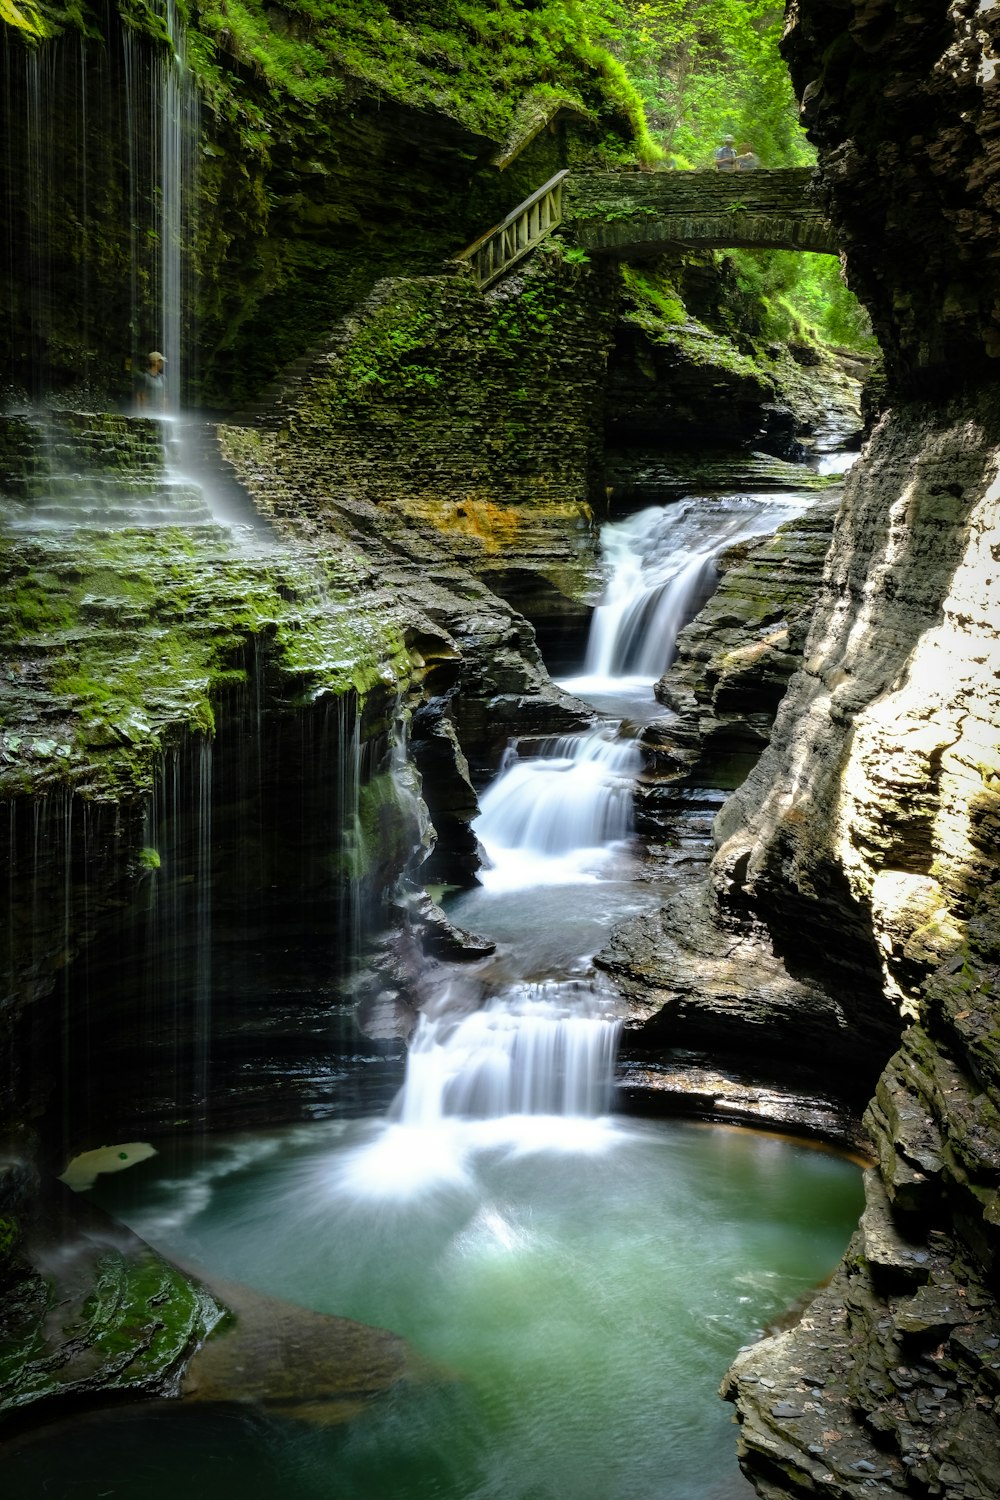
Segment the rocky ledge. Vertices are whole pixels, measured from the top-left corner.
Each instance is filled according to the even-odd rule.
[[[757,537],[729,548],[719,557],[720,585],[695,619],[679,633],[675,660],[656,686],[656,697],[678,716],[660,738],[669,743],[673,761],[697,767],[702,781],[719,762],[739,758],[745,775],[768,742],[774,717],[791,677],[798,668],[839,501],[838,495],[819,499],[769,537]]]
[[[903,408],[882,418],[860,471],[850,477],[805,655],[760,764],[719,815],[711,887],[720,944],[733,925],[762,924],[788,972],[840,998],[852,1033],[871,1036],[869,1066],[886,1055],[893,1011],[912,1022],[897,1053],[887,1061],[864,1121],[880,1168],[869,1180],[869,1210],[838,1274],[798,1327],[740,1357],[726,1388],[742,1420],[745,1468],[763,1495],[849,1497],[886,1493],[984,1500],[1000,1492],[1000,1395],[995,1280],[1000,1248],[1000,1053],[995,1015],[1000,963],[996,854],[1000,807],[997,515],[1000,426],[993,389],[943,408]]]

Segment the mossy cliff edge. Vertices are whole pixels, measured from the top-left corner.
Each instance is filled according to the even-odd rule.
[[[81,1213],[45,1183],[75,1150],[227,1111],[232,1119],[259,1105],[260,1086],[240,1084],[247,1038],[263,1029],[302,1027],[291,988],[263,1022],[251,972],[217,972],[216,1034],[244,1036],[243,1063],[212,1045],[202,1068],[189,1045],[209,938],[241,916],[248,927],[273,901],[283,923],[294,909],[303,937],[379,897],[411,850],[408,842],[391,873],[366,857],[363,830],[353,833],[356,802],[387,752],[391,724],[407,691],[430,674],[426,659],[417,668],[406,645],[415,617],[379,594],[364,559],[331,541],[321,551],[185,516],[185,493],[166,482],[158,422],[120,416],[66,414],[40,428],[20,417],[0,420],[3,602],[0,621],[5,667],[0,682],[0,777],[9,921],[4,924],[0,1026],[3,1060],[0,1274],[4,1286],[3,1407],[15,1413],[58,1400],[91,1401],[97,1393],[174,1391],[184,1364],[220,1314],[211,1297],[119,1230]],[[24,527],[25,515],[46,504],[57,511],[93,508],[88,524]],[[73,480],[48,472],[56,447],[74,454]],[[142,516],[177,505],[178,524],[142,524]],[[379,606],[359,617],[354,599],[364,587]],[[258,951],[270,941],[262,916],[255,929]],[[335,1009],[333,984],[315,1005]],[[357,746],[351,784],[341,769]]]
[[[557,4],[525,10],[507,1],[442,21],[437,8],[370,2],[362,5],[193,7],[185,15],[187,72],[201,99],[199,142],[185,169],[182,231],[197,286],[184,285],[186,403],[230,408],[243,403],[387,275],[435,270],[563,165],[582,156],[649,153],[640,106],[614,60],[591,40],[577,12]],[[52,386],[128,394],[127,363],[157,345],[160,236],[156,182],[142,164],[156,158],[155,122],[172,53],[159,11],[140,4],[86,8],[40,7],[45,37],[7,21],[0,31],[10,85],[3,102],[7,149],[0,160],[0,196],[11,218],[0,276],[12,317],[0,344],[2,365],[29,391],[43,368]],[[20,269],[32,259],[46,271],[31,300],[23,293]],[[84,266],[89,293],[78,294]]]

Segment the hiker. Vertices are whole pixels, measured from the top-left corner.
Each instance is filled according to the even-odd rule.
[[[140,408],[150,408],[161,411],[165,408],[166,398],[165,357],[158,351],[151,351],[147,357],[147,368],[140,374],[136,395],[137,403]]]
[[[734,138],[731,134],[723,137],[723,143],[716,149],[714,159],[715,170],[732,172],[736,169],[736,152],[734,148]]]
[[[736,159],[736,170],[754,170],[760,168],[760,159],[754,151],[751,143],[747,142],[740,146]]]

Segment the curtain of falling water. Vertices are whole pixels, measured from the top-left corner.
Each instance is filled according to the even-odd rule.
[[[0,205],[2,257],[18,274],[0,278],[10,289],[8,316],[12,357],[35,404],[68,387],[77,406],[112,384],[118,397],[128,393],[127,361],[140,370],[154,346],[166,355],[168,410],[178,409],[181,373],[193,343],[191,246],[193,235],[199,118],[198,95],[185,61],[184,35],[171,0],[163,0],[163,18],[172,43],[161,46],[123,26],[102,47],[69,32],[32,50],[10,42],[0,48],[3,93],[0,103]]]

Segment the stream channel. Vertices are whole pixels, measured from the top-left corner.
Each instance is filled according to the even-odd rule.
[[[604,529],[607,595],[595,613],[586,660],[566,688],[592,702],[601,718],[592,730],[519,760],[515,749],[484,798],[476,831],[491,860],[480,886],[451,900],[451,920],[497,940],[496,955],[459,969],[418,1023],[401,1092],[387,1117],[330,1121],[171,1145],[131,1172],[100,1179],[94,1197],[170,1257],[319,1311],[348,1316],[402,1334],[430,1366],[428,1378],[402,1384],[346,1424],[328,1425],[238,1404],[157,1403],[97,1414],[17,1446],[1,1467],[6,1499],[115,1496],[135,1500],[349,1500],[733,1500],[753,1493],[737,1468],[731,1412],[716,1396],[730,1358],[834,1268],[857,1218],[862,1196],[858,1168],[836,1154],[772,1135],[709,1125],[635,1121],[610,1112],[619,1024],[611,991],[591,961],[615,922],[656,902],[630,843],[631,785],[641,759],[629,725],[658,714],[651,687],[668,663],[676,634],[711,588],[714,556],[734,539],[771,530],[809,500],[805,495],[710,497],[643,512]]]

